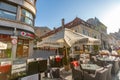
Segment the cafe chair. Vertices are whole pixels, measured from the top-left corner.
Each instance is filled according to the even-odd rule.
[[[71,64],[72,74],[72,76],[73,80],[83,80],[83,73],[79,66],[76,68],[75,67],[75,66]]]
[[[47,59],[42,59],[44,60],[38,60],[38,72],[41,73],[46,71],[47,69]]]
[[[119,62],[120,61],[116,60],[111,63],[113,63],[112,72],[113,75],[117,74],[119,70]]]
[[[106,69],[99,70],[95,72],[97,73],[93,74],[89,74],[85,72],[84,75],[84,80],[106,80],[107,75],[108,71],[108,69],[104,68]]]

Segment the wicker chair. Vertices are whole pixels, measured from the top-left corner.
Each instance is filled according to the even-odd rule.
[[[108,71],[108,69],[104,69],[102,70],[96,71],[96,73],[95,74],[91,74],[85,73],[83,74],[85,75],[84,80],[106,80],[107,75]]]
[[[112,64],[110,64],[105,67],[108,69],[108,73],[106,79],[107,80],[112,80],[111,69],[112,71]]]

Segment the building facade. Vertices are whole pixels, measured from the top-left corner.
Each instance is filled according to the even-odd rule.
[[[95,30],[93,25],[92,25],[77,17],[74,19],[74,20],[68,23],[64,24],[64,19],[62,22],[62,26],[57,28],[58,29],[55,29],[49,32],[42,36],[40,37],[42,38],[46,37],[59,31],[63,28],[64,25],[64,28],[68,28],[71,29],[76,32],[89,36],[97,39],[100,39],[100,33],[96,30]]]
[[[100,34],[94,27],[94,26],[88,23],[81,19],[76,17],[73,21],[74,22],[72,22],[68,25],[72,24],[76,24],[74,23],[79,24],[70,28],[76,32],[83,34],[87,36],[94,37],[92,38],[100,39]]]
[[[58,29],[55,29],[49,32],[42,36],[40,37],[43,38],[44,38],[56,33],[57,32],[64,28],[67,28],[72,30],[78,33],[84,34],[84,35],[92,37],[98,39],[100,39],[100,32],[96,30],[95,30],[94,26],[77,17],[75,19],[70,22],[65,24],[64,21],[64,19],[62,19],[62,26],[57,28]],[[93,50],[93,46],[88,45],[84,45],[84,48],[83,45],[77,45],[74,47],[75,51],[79,51],[84,49],[85,46],[86,50],[92,51]]]
[[[47,27],[39,27],[35,26],[34,28],[36,36],[39,38],[47,33],[51,31],[52,30]]]
[[[33,47],[34,31],[34,23],[36,12],[36,0],[0,0],[0,59],[11,58],[9,59],[24,58],[29,57],[33,52]]]
[[[115,50],[115,48],[119,48],[120,46],[120,28],[119,31],[114,33],[111,33],[107,36],[109,36],[109,45],[113,47]],[[111,41],[112,40],[111,42],[110,40],[111,36],[112,37]]]
[[[101,49],[108,49],[109,45],[108,40],[107,27],[102,23],[95,17],[96,18],[91,18],[87,20],[87,24],[88,23],[96,27],[94,28],[100,33],[101,45]]]

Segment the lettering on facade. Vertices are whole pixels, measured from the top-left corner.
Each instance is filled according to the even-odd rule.
[[[25,37],[35,38],[34,37],[34,35],[33,34],[22,31],[20,34]]]

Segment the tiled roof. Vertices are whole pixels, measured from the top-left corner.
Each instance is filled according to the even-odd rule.
[[[64,25],[65,28],[71,28],[76,26],[80,24],[82,24],[90,28],[92,28],[92,25],[77,17],[74,19],[74,20]],[[49,32],[42,36],[40,37],[43,38],[44,38],[53,34],[61,30],[62,28],[62,26],[61,26],[56,29]]]

